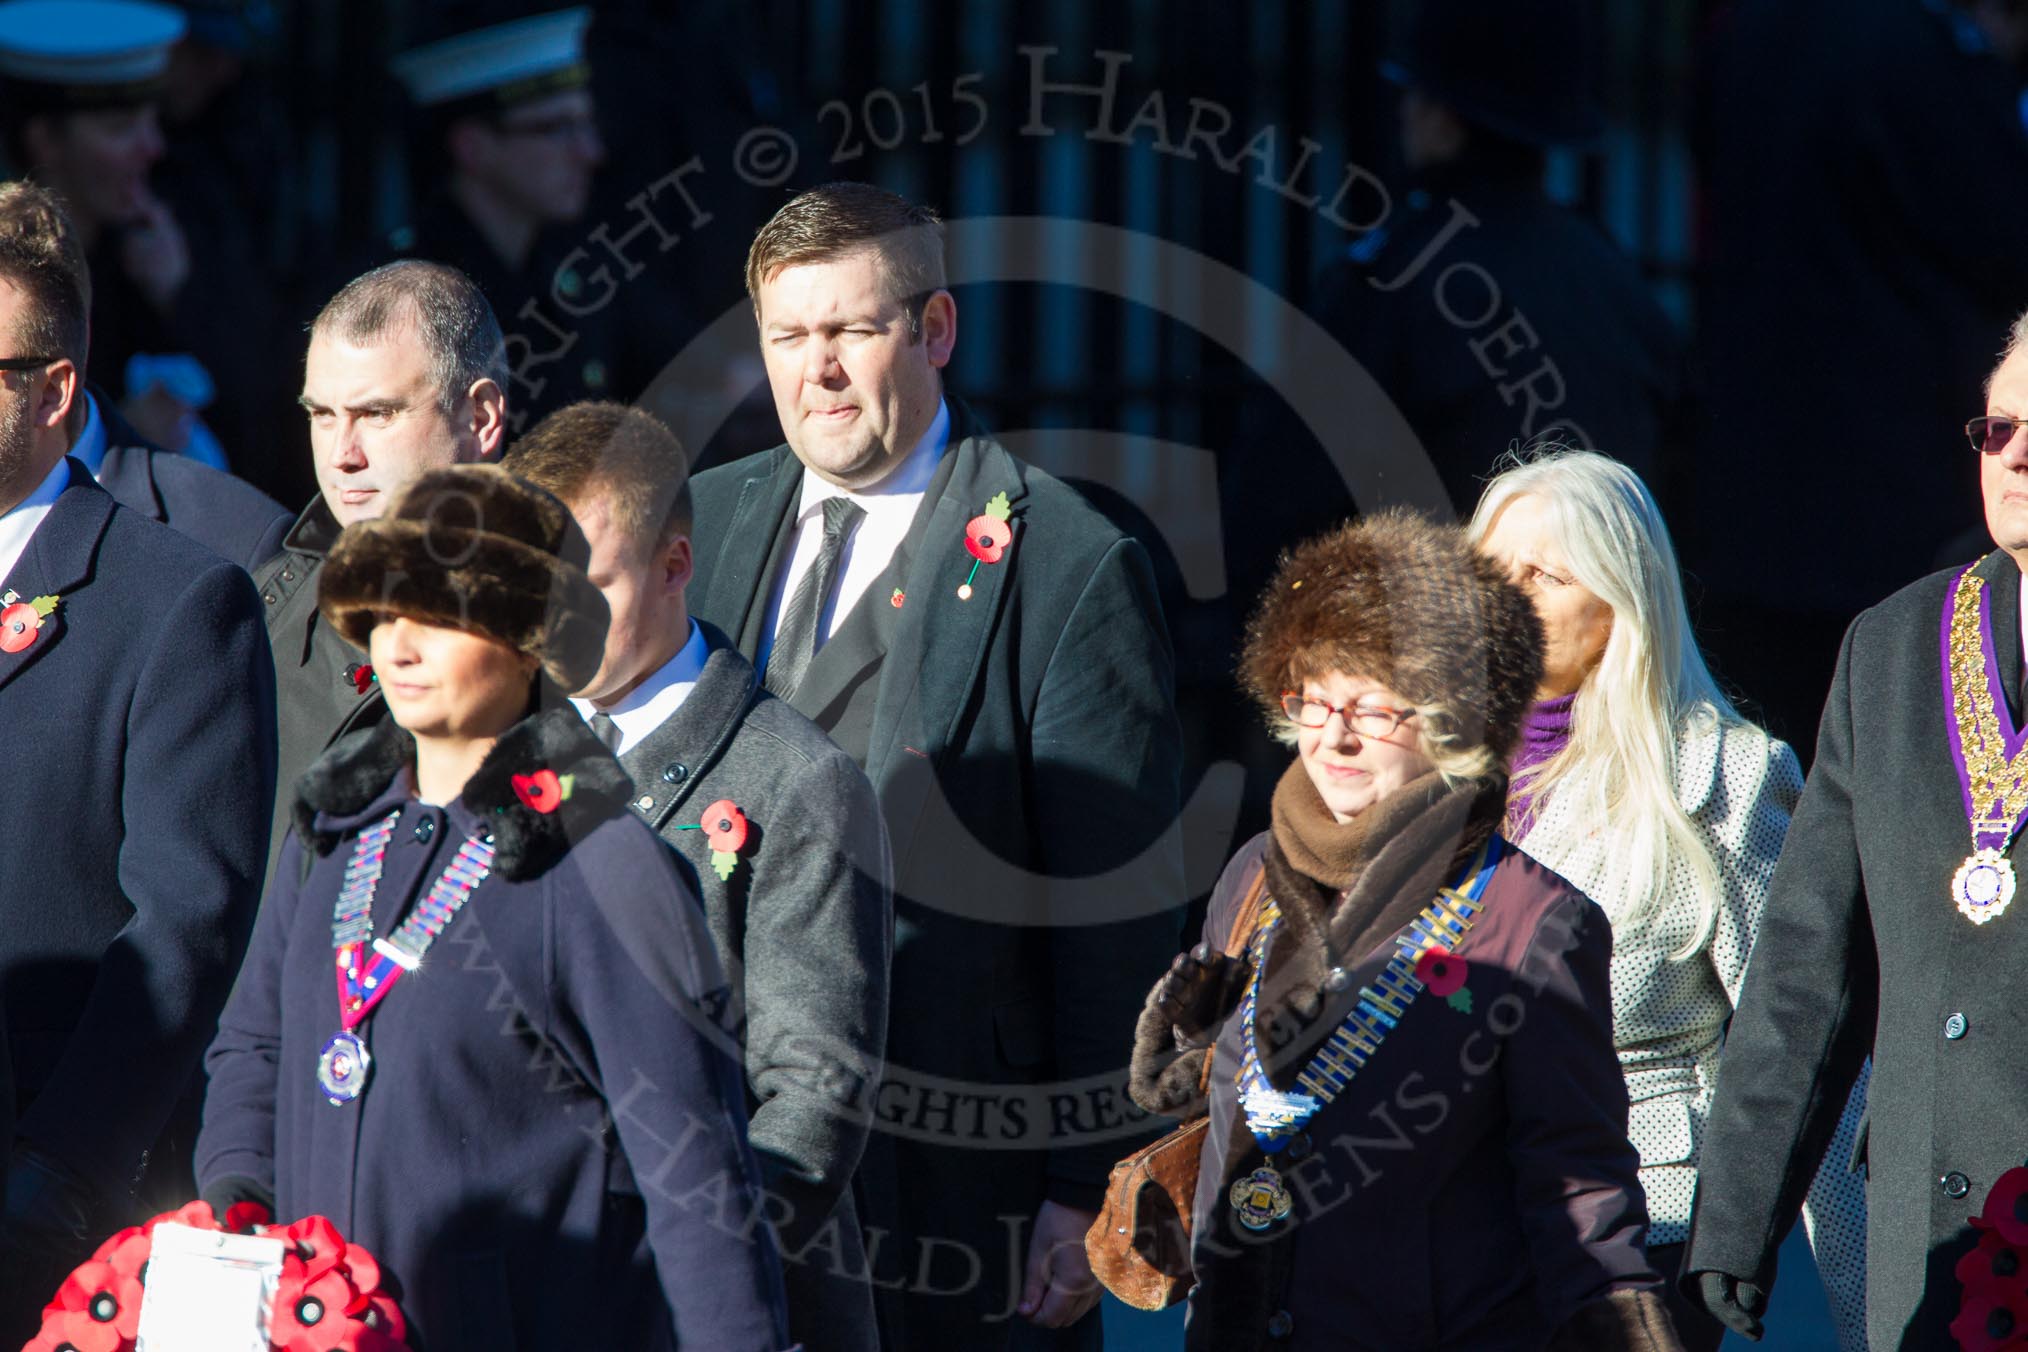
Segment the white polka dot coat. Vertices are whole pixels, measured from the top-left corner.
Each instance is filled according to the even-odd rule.
[[[1770,880],[1803,782],[1793,750],[1751,725],[1692,720],[1682,729],[1677,744],[1676,787],[1679,801],[1710,850],[1722,881],[1714,932],[1705,950],[1678,962],[1670,958],[1688,942],[1699,922],[1698,880],[1686,861],[1672,864],[1665,881],[1666,895],[1645,923],[1624,925],[1637,900],[1610,858],[1610,838],[1595,822],[1583,821],[1571,796],[1549,792],[1518,845],[1587,893],[1614,922],[1615,938],[1611,969],[1615,1043],[1630,1094],[1629,1136],[1641,1156],[1640,1176],[1651,1216],[1650,1246],[1679,1244],[1687,1238],[1695,1186],[1698,1151],[1721,1063],[1721,1039],[1745,978]],[[1864,1182],[1849,1166],[1864,1103],[1865,1081],[1862,1076],[1806,1203],[1805,1216],[1845,1348],[1864,1347]]]

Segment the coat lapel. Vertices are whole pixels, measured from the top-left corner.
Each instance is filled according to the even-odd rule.
[[[115,509],[115,500],[95,483],[79,461],[68,460],[70,481],[35,531],[19,561],[5,580],[5,589],[16,593],[24,604],[46,595],[59,598],[54,610],[43,619],[30,644],[13,652],[0,651],[0,689],[59,643],[67,629],[66,594],[89,579],[101,539]]]
[[[721,758],[756,698],[760,681],[752,666],[737,652],[724,632],[698,621],[711,653],[694,689],[671,716],[625,752],[620,761],[634,783],[657,802],[648,820],[658,831],[663,830],[710,768]],[[684,768],[675,779],[665,773],[678,765]]]
[[[692,599],[691,611],[724,616],[724,632],[736,638],[747,633],[755,607],[765,608],[773,581],[766,568],[784,517],[797,495],[804,470],[799,460],[784,447],[777,451],[772,471],[745,481],[732,514],[724,529],[717,557]],[[717,598],[726,598],[725,606],[717,605]]]
[[[98,483],[120,503],[159,522],[166,521],[166,514],[153,473],[152,455],[145,446],[114,444],[107,447],[98,478]]]
[[[948,480],[918,520],[922,529],[908,567],[904,603],[883,665],[866,769],[886,799],[897,861],[903,851],[903,836],[929,784],[928,770],[948,742],[980,674],[1023,551],[1026,488],[1014,458],[984,432],[966,407],[952,398],[953,442]],[[966,547],[966,525],[1000,492],[1008,495],[1014,536],[997,564],[981,564],[972,580],[969,600],[956,595],[975,562]],[[916,762],[920,769],[908,771],[896,757]]]

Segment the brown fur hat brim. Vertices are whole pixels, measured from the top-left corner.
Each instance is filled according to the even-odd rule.
[[[1418,706],[1436,706],[1446,713],[1455,745],[1483,747],[1504,766],[1541,680],[1542,632],[1532,605],[1493,561],[1474,548],[1461,528],[1391,508],[1312,539],[1288,552],[1249,623],[1240,671],[1242,683],[1273,725],[1286,726],[1280,696],[1308,678],[1336,672],[1377,681]]]
[[[568,512],[553,496],[495,467],[473,465],[433,471],[416,480],[382,519],[356,523],[342,532],[319,571],[319,609],[325,620],[347,641],[365,650],[375,623],[389,614],[489,637],[537,659],[551,680],[565,693],[579,689],[597,673],[610,616],[604,599],[577,563],[563,556],[576,532]]]

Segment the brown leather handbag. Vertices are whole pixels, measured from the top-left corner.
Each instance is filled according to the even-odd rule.
[[[1132,1307],[1149,1311],[1167,1308],[1184,1298],[1194,1283],[1190,1260],[1193,1209],[1208,1115],[1200,1115],[1113,1166],[1103,1205],[1085,1240],[1086,1256],[1095,1275],[1114,1296]],[[1244,952],[1258,920],[1266,870],[1255,877],[1223,949],[1229,956]],[[1216,1047],[1207,1050],[1200,1082],[1200,1094],[1207,1094]]]

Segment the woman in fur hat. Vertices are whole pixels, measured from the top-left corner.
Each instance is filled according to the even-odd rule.
[[[321,1213],[376,1256],[409,1321],[410,1342],[431,1352],[567,1347],[777,1349],[785,1345],[779,1265],[759,1205],[739,1072],[727,1031],[726,987],[697,906],[666,847],[626,809],[632,788],[616,761],[560,695],[585,681],[599,663],[608,615],[600,594],[562,552],[571,518],[556,499],[492,466],[463,466],[425,474],[385,518],[348,528],[330,554],[318,584],[321,616],[368,656],[393,720],[340,741],[300,780],[295,822],[207,1063],[211,1082],[196,1162],[201,1188],[220,1213],[234,1200],[257,1199],[283,1220]]]
[[[1612,919],[1614,1038],[1632,1102],[1629,1136],[1641,1154],[1652,1266],[1673,1280],[1681,1264],[1696,1183],[1698,1150],[1720,1068],[1721,1037],[1741,990],[1771,879],[1803,781],[1794,753],[1737,712],[1708,671],[1692,630],[1669,532],[1648,489],[1630,468],[1595,452],[1552,450],[1514,459],[1485,488],[1469,532],[1534,603],[1545,630],[1545,670],[1512,762],[1506,831],[1517,844],[1583,889]],[[1863,1075],[1805,1205],[1805,1217],[1845,1348],[1864,1347],[1865,1181],[1849,1167],[1866,1092]],[[1724,1328],[1698,1306],[1672,1302],[1680,1335],[1692,1350],[1718,1348]]]
[[[1503,1352],[1677,1348],[1641,1244],[1647,1221],[1626,1130],[1627,1098],[1610,1040],[1609,929],[1598,909],[1561,878],[1499,839],[1507,756],[1540,678],[1540,629],[1529,604],[1455,528],[1389,512],[1313,540],[1288,555],[1251,621],[1240,673],[1245,687],[1297,752],[1273,797],[1272,829],[1244,845],[1219,880],[1200,946],[1181,956],[1151,994],[1137,1030],[1132,1093],[1149,1111],[1183,1117],[1200,1111],[1208,1056],[1209,1118],[1195,1202],[1187,1347],[1202,1352],[1273,1348]],[[1221,953],[1240,916],[1251,913],[1235,957]]]

